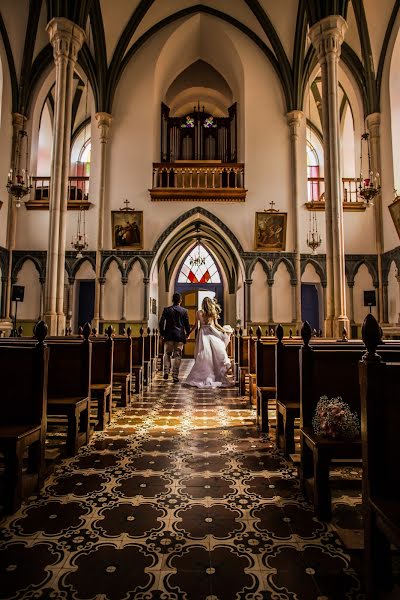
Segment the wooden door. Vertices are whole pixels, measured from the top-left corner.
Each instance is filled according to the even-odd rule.
[[[182,294],[182,301],[181,305],[188,310],[189,318],[189,322],[191,326],[194,324],[198,307],[198,293],[195,289]],[[195,332],[192,332],[191,339],[185,344],[183,356],[186,358],[194,358],[195,336]]]

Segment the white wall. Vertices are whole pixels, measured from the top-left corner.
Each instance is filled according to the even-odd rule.
[[[273,323],[288,323],[292,321],[293,315],[293,289],[290,283],[290,275],[284,263],[280,263],[274,277],[274,283],[272,288],[273,310]]]
[[[37,320],[40,314],[40,295],[41,289],[38,272],[34,264],[31,260],[26,260],[17,276],[17,284],[20,285],[25,286],[24,298],[24,302],[18,303],[18,311],[17,316],[18,320]],[[12,312],[14,313],[15,308],[15,303],[13,303]]]
[[[144,295],[143,272],[140,264],[137,260],[129,274],[126,292],[127,296],[127,302],[126,317],[127,321],[133,320],[134,321],[142,320],[144,313]]]
[[[122,312],[122,293],[121,274],[115,261],[113,261],[108,270],[106,276],[106,281],[104,285],[104,307],[103,316],[105,320],[120,320]]]
[[[267,277],[262,265],[258,262],[255,267],[252,277],[253,282],[251,286],[251,320],[256,323],[264,323],[268,322],[268,290]]]
[[[373,281],[367,267],[362,263],[354,279],[354,287],[353,291],[354,297],[354,319],[356,324],[362,324],[363,321],[366,315],[369,311],[369,307],[364,307],[364,291],[370,290],[374,290]],[[372,313],[377,319],[377,312],[376,307],[372,307]]]
[[[396,324],[400,322],[400,301],[399,284],[396,279],[397,273],[397,269],[394,261],[392,261],[389,272],[388,277],[388,321],[392,324]]]

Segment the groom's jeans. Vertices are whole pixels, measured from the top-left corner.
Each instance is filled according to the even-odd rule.
[[[164,374],[168,374],[171,368],[171,357],[173,358],[172,375],[174,379],[178,379],[181,362],[182,358],[183,342],[169,341],[165,341],[164,348]]]

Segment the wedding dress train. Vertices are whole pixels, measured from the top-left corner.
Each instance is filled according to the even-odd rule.
[[[195,363],[188,376],[185,383],[188,385],[200,388],[206,388],[227,387],[233,385],[226,375],[231,367],[231,363],[226,351],[226,347],[230,338],[228,326],[227,325],[225,333],[216,328],[213,323],[204,323],[201,312],[196,316],[200,322],[200,327],[197,334],[194,356],[195,358]]]

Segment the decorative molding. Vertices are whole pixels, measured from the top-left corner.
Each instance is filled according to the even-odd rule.
[[[214,188],[206,189],[162,188],[155,188],[153,189],[149,189],[150,195],[152,201],[165,201],[169,202],[174,201],[184,201],[193,202],[197,201],[208,202],[245,202],[247,189],[241,188]]]
[[[343,211],[348,212],[362,212],[366,210],[367,206],[364,202],[344,202],[344,200],[342,204],[343,206]],[[315,200],[317,201],[308,202],[304,203],[307,210],[314,211],[325,211],[325,200]]]
[[[48,211],[50,204],[48,199],[42,199],[38,200],[30,200],[24,203],[27,210],[35,210]],[[84,210],[89,210],[94,204],[85,200],[67,200],[67,210],[73,210],[75,211],[83,209]]]

